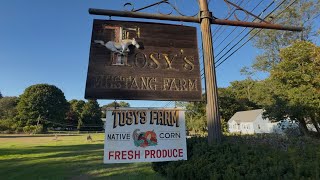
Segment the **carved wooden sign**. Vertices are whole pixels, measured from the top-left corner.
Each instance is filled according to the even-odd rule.
[[[101,99],[154,100],[172,100],[195,101],[201,100],[201,83],[196,32],[196,28],[187,26],[138,22],[107,21],[105,20],[94,20],[90,52],[89,64],[86,85],[85,98],[90,99]]]

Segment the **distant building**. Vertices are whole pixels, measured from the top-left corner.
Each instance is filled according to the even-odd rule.
[[[242,111],[238,112],[234,114],[230,120],[228,121],[229,131],[231,133],[251,134],[258,133],[270,133],[272,128],[270,128],[271,124],[271,123],[268,118],[266,119],[265,120],[262,116],[263,112],[263,109],[256,109],[258,110]]]
[[[228,122],[228,128],[230,133],[252,134],[259,133],[276,133],[280,134],[284,133],[284,130],[288,128],[298,128],[298,122],[289,120],[289,119],[282,120],[278,122],[272,122],[267,118],[263,118],[263,114],[264,110],[262,109],[255,109],[257,110],[242,111],[235,113]]]

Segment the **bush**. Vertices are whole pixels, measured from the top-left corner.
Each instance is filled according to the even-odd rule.
[[[15,123],[12,121],[14,120],[8,119],[1,120],[0,118],[0,132],[6,134],[14,133],[16,128]]]
[[[261,144],[256,139],[268,138],[283,144],[283,139],[263,136],[259,137],[248,137],[243,138],[241,137],[228,137],[219,145],[208,146],[206,138],[192,138],[187,140],[188,156],[188,161],[180,161],[153,163],[153,169],[170,179],[299,179],[303,178],[316,179],[318,176],[320,168],[318,164],[320,161],[320,157],[318,151],[319,147],[319,143],[311,142],[315,140],[302,139],[288,140],[286,146],[286,150],[280,150],[263,142],[270,142],[263,139]]]
[[[27,126],[23,127],[23,131],[24,133],[33,134],[41,134],[39,133],[43,132],[43,126],[41,125],[29,125],[31,126]]]

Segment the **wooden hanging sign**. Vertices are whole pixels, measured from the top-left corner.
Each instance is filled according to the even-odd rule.
[[[139,22],[130,22],[99,20],[94,20],[90,52],[89,64],[87,78],[85,94],[85,99],[116,99],[139,100],[169,100],[192,101],[197,101],[201,100],[201,84],[196,28],[187,26]]]

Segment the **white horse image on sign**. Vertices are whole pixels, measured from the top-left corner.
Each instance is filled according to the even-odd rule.
[[[120,42],[108,41],[106,44],[104,41],[100,40],[94,40],[94,42],[102,45],[113,52],[119,53],[122,54],[130,52],[129,47],[130,45],[134,45],[138,50],[140,47],[140,46],[135,39],[134,37],[131,41],[131,39],[125,39]]]

